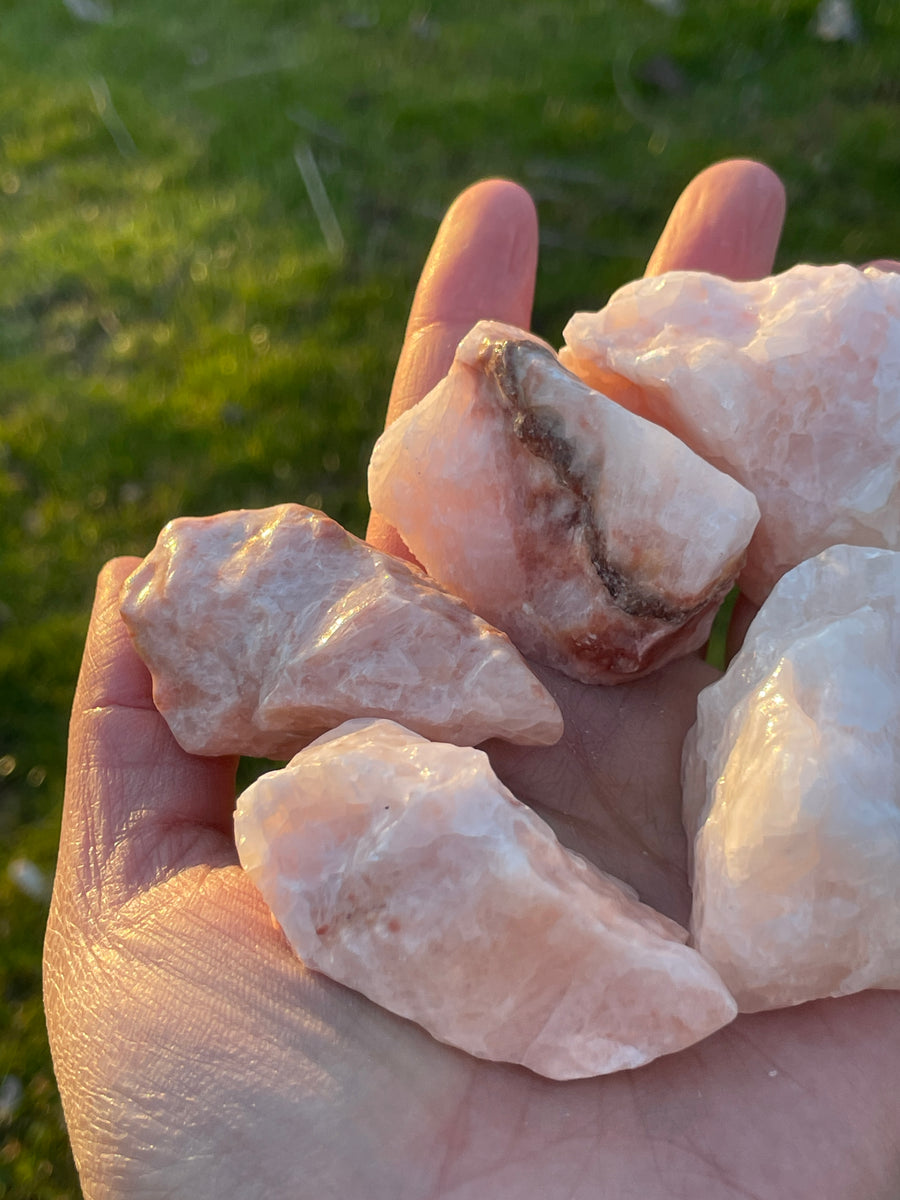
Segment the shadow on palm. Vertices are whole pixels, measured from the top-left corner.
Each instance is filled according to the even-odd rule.
[[[583,685],[547,668],[534,668],[563,711],[566,733],[556,746],[523,748],[496,741],[487,746],[494,769],[513,793],[536,809],[554,829],[561,841],[606,871],[632,885],[645,902],[686,926],[691,908],[686,871],[686,847],[681,818],[680,762],[683,739],[694,719],[697,693],[718,676],[716,671],[692,655],[636,682],[606,688]]]

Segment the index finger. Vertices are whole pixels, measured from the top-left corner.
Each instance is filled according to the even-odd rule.
[[[388,425],[424,397],[448,373],[458,341],[481,319],[491,319],[527,328],[530,323],[538,253],[537,218],[531,197],[520,186],[499,179],[480,182],[463,192],[449,209],[439,229],[416,290],[385,419]],[[369,543],[407,559],[411,556],[396,531],[375,512],[370,519],[367,536]]]

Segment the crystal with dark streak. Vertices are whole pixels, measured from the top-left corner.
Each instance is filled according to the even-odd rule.
[[[756,501],[742,486],[709,465],[666,431],[626,411],[569,374],[548,346],[521,330],[483,321],[462,341],[449,374],[423,401],[389,428],[376,445],[368,478],[373,507],[394,524],[428,573],[509,635],[526,655],[589,683],[612,683],[638,677],[703,643],[716,610],[740,568],[758,517]]]

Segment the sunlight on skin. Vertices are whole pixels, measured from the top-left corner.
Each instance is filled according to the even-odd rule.
[[[447,211],[427,260],[415,294],[386,415],[388,425],[424,397],[448,372],[458,343],[479,319],[491,319],[526,327],[530,324],[537,265],[538,241],[537,217],[531,197],[523,190],[500,180],[482,182],[464,192]],[[398,533],[375,512],[370,519],[366,540],[378,548],[415,562]]]
[[[192,758],[180,751],[152,706],[149,680],[118,620],[116,598],[131,561],[118,561],[102,574],[71,723],[69,775],[59,863],[45,951],[45,1001],[52,1049],[73,1146],[88,1200],[164,1196],[369,1200],[848,1200],[888,1200],[899,1184],[900,995],[876,992],[743,1019],[691,1050],[615,1076],[559,1085],[510,1066],[475,1061],[311,971],[296,959],[237,864],[230,826],[235,763]],[[493,747],[496,765],[585,853],[637,881],[654,903],[684,916],[687,900],[678,809],[677,763],[681,737],[711,669],[694,658],[633,685],[592,690],[543,672],[563,704],[568,726],[562,746],[541,753]],[[445,372],[459,337],[481,316],[528,325],[537,245],[533,205],[521,189],[495,180],[464,192],[442,225],[418,290],[391,400],[392,418],[418,399]],[[680,199],[647,269],[694,265],[750,277],[770,271],[783,215],[783,190],[771,171],[752,163],[729,163],[702,173]],[[393,548],[392,532],[373,520],[370,539]]]

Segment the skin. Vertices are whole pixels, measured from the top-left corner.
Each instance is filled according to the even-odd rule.
[[[808,1200],[887,1200],[900,1190],[900,993],[876,992],[743,1018],[695,1047],[632,1072],[561,1085],[511,1066],[475,1061],[301,965],[237,865],[231,822],[235,763],[189,757],[178,748],[152,704],[149,679],[117,615],[116,594],[135,560],[117,560],[101,574],[73,711],[69,771],[58,871],[46,941],[46,1011],[56,1071],[86,1197],[299,1198],[358,1200]],[[633,685],[591,689],[543,672],[563,708],[568,730],[560,746],[542,750],[493,747],[493,759],[505,779],[552,820],[568,842],[639,888],[647,901],[684,920],[688,901],[678,782],[680,742],[693,717],[697,693],[716,673],[693,657]],[[445,373],[458,338],[480,317],[529,324],[538,231],[531,199],[511,183],[478,184],[458,198],[442,225],[417,291],[391,399],[390,420],[416,401]],[[688,185],[650,259],[649,272],[693,266],[747,279],[770,271],[783,217],[783,191],[776,177],[756,163],[734,162],[713,166]],[[404,552],[396,534],[373,516],[369,537],[378,546]]]

